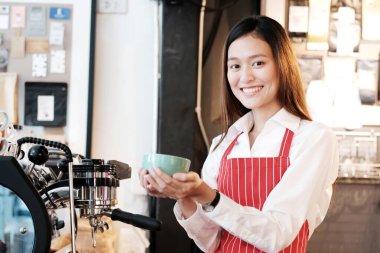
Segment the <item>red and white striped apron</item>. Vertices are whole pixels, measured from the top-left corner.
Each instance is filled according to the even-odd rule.
[[[221,161],[220,170],[217,182],[219,191],[243,206],[251,206],[261,211],[267,197],[272,190],[278,183],[288,167],[290,163],[289,156],[289,152],[294,133],[287,128],[282,141],[279,156],[277,157],[232,158],[227,160],[227,156],[234,146],[240,134],[231,142],[223,156]],[[262,251],[224,230],[221,239],[220,246],[216,252],[222,252],[229,253],[238,252],[257,253]],[[305,221],[297,236],[291,244],[280,252],[293,253],[302,253],[306,252],[307,241],[309,232],[307,220]]]

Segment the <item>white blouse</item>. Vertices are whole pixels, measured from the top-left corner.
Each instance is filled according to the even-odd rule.
[[[253,115],[250,111],[231,126],[226,137],[217,149],[212,151],[222,136],[214,137],[209,154],[202,169],[202,178],[212,188],[217,189],[217,179],[221,159],[228,146],[239,133],[243,131],[227,158],[250,157],[269,157],[278,156],[283,136],[286,128],[294,132],[294,136],[289,153],[290,165],[280,181],[268,196],[261,211],[253,207],[243,206],[239,204],[222,194],[219,203],[213,211],[205,213],[199,204],[195,213],[185,220],[177,203],[174,208],[175,215],[179,223],[186,231],[189,237],[193,239],[200,249],[206,252],[213,252],[217,249],[222,228],[245,241],[266,252],[277,252],[290,244],[297,235],[306,219],[309,227],[309,239],[315,229],[323,221],[328,209],[332,194],[332,185],[337,178],[338,170],[338,148],[336,138],[333,131],[320,123],[313,121],[303,120],[282,109],[265,123],[263,130],[257,137],[252,147],[250,147],[248,134],[254,123]]]

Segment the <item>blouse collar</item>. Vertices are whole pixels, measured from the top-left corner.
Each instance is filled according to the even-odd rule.
[[[289,112],[284,108],[282,108],[270,118],[267,120],[266,125],[268,124],[277,123],[290,130],[294,132],[296,131],[300,123],[301,119],[297,116],[294,115]],[[251,129],[254,123],[254,120],[253,113],[250,111],[243,116],[234,123],[233,126],[238,132],[246,132],[248,133]]]

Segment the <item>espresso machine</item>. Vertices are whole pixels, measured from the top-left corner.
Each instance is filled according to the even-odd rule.
[[[2,225],[0,221],[0,253],[38,253],[49,252],[52,238],[59,235],[59,230],[65,226],[64,222],[57,217],[55,210],[68,207],[70,211],[70,224],[71,244],[69,248],[56,252],[76,252],[77,217],[86,218],[91,228],[92,238],[92,247],[96,246],[96,233],[101,233],[108,230],[109,226],[103,217],[107,217],[141,228],[153,231],[159,230],[161,225],[160,221],[142,215],[129,213],[116,208],[117,200],[116,192],[121,180],[131,178],[131,169],[127,164],[114,160],[106,161],[102,159],[89,159],[77,154],[72,154],[70,148],[62,143],[33,137],[19,138],[15,144],[5,143],[1,145],[8,145],[8,152],[0,156],[0,202],[3,198],[3,203],[0,203],[0,215],[4,217]],[[15,221],[5,221],[8,217],[18,217]],[[27,149],[22,147],[28,145]],[[27,215],[22,215],[26,211]]]

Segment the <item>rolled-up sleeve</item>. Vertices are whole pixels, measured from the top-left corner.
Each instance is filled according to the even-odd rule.
[[[176,218],[179,223],[185,230],[190,238],[194,240],[198,247],[205,252],[213,252],[217,249],[220,239],[221,227],[205,215],[205,213],[202,208],[200,204],[197,204],[197,209],[195,213],[190,217],[185,220],[177,202],[174,207],[174,213]],[[220,160],[221,160],[220,152],[211,152],[208,156],[204,164],[202,171],[202,179],[212,188],[217,189],[217,177],[219,169]],[[210,150],[214,149],[221,137],[219,136],[213,139],[212,144]],[[223,147],[226,144],[222,144]]]
[[[186,219],[183,218],[181,211],[177,202],[174,207],[174,213],[176,218],[179,223],[185,230],[190,238],[194,240],[198,247],[205,252],[214,252],[217,248],[219,243],[221,227],[205,215],[200,204],[197,205],[197,209],[195,213],[190,217]]]

